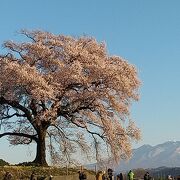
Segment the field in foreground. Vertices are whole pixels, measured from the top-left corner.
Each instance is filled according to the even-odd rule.
[[[59,180],[63,179],[61,180],[78,180],[78,171],[79,169],[72,168],[68,168],[68,172],[66,168],[48,167],[43,167],[25,166],[3,166],[5,167],[0,167],[0,180],[2,180],[6,172],[11,172],[12,175],[14,180],[29,180],[32,173],[33,172],[35,172],[36,177],[40,180],[40,178],[45,179],[49,179],[49,176],[52,175],[54,176],[53,180],[59,179]],[[87,170],[86,172],[89,180],[93,180],[95,179],[95,175],[93,171],[91,171]]]

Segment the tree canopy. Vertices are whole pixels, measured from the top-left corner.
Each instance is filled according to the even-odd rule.
[[[131,153],[131,141],[140,139],[140,130],[136,127],[134,122],[130,118],[130,108],[132,101],[137,100],[139,96],[138,91],[140,83],[138,78],[136,68],[125,60],[117,56],[110,56],[107,52],[106,47],[104,43],[98,43],[95,38],[87,37],[82,37],[76,38],[69,36],[57,35],[47,32],[22,30],[21,33],[29,40],[22,42],[7,41],[2,45],[7,49],[7,53],[0,56],[0,124],[1,128],[0,133],[0,137],[8,136],[10,143],[14,145],[23,144],[37,143],[37,152],[34,162],[43,165],[47,165],[46,160],[46,147],[48,147],[52,158],[54,161],[58,159],[62,162],[72,162],[72,156],[75,152],[80,150],[88,155],[91,154],[98,160],[108,155],[117,161],[121,158],[129,157]]]

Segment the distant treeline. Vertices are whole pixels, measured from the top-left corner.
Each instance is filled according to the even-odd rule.
[[[164,177],[162,178],[169,176],[167,175],[172,175],[174,177],[180,176],[180,167],[158,167],[160,168],[150,169],[149,171],[152,175],[154,177]]]

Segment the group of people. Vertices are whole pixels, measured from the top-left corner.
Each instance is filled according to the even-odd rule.
[[[96,176],[96,180],[114,180],[113,170],[109,168],[106,173],[106,171],[99,171]],[[128,180],[133,180],[134,178],[134,174],[132,170],[130,170],[128,174]],[[124,174],[120,173],[116,176],[116,180],[123,180],[123,175]]]
[[[134,178],[134,174],[132,170],[130,170],[128,174],[128,180],[133,180]],[[144,175],[143,179],[146,180],[151,180],[152,177],[150,176],[149,172],[146,172]],[[122,180],[122,179],[121,178],[121,180]]]
[[[152,178],[149,173],[150,172],[146,172],[144,175],[143,179],[146,180],[151,180]],[[128,174],[128,180],[133,180],[134,178],[134,174],[131,169]]]
[[[98,173],[96,175],[96,180],[113,180],[113,170],[109,168],[107,171],[98,171]],[[77,172],[79,173],[79,180],[86,180],[87,178],[87,174],[82,170]]]
[[[99,171],[96,176],[96,180],[114,180],[113,171],[112,169],[108,169],[107,173],[104,171]],[[130,170],[127,175],[127,179],[130,180],[134,180],[134,174],[132,170]],[[150,176],[149,172],[146,172],[144,175],[144,180],[151,180],[151,176]],[[124,178],[123,174],[121,173],[120,173],[116,176],[116,180],[123,180]]]

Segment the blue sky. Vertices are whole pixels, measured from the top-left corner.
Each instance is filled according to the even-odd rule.
[[[132,146],[135,148],[143,144],[148,144],[155,145],[170,140],[180,140],[180,135],[178,131],[180,128],[180,75],[180,0],[116,0],[63,0],[18,0],[14,1],[10,0],[1,0],[0,5],[1,9],[0,14],[0,20],[1,24],[0,33],[0,44],[9,39],[17,40],[20,38],[16,32],[23,28],[30,29],[39,29],[51,32],[57,34],[61,34],[77,36],[86,35],[95,37],[99,41],[106,41],[109,54],[117,55],[126,59],[137,67],[142,84],[140,91],[141,100],[137,103],[133,103],[132,110],[132,117],[136,122],[142,131],[142,139],[139,143]],[[34,147],[26,147],[24,151],[24,146],[15,147],[9,146],[7,141],[4,138],[0,140],[0,157],[14,163],[25,161],[33,159]],[[3,52],[1,47],[0,52]]]

